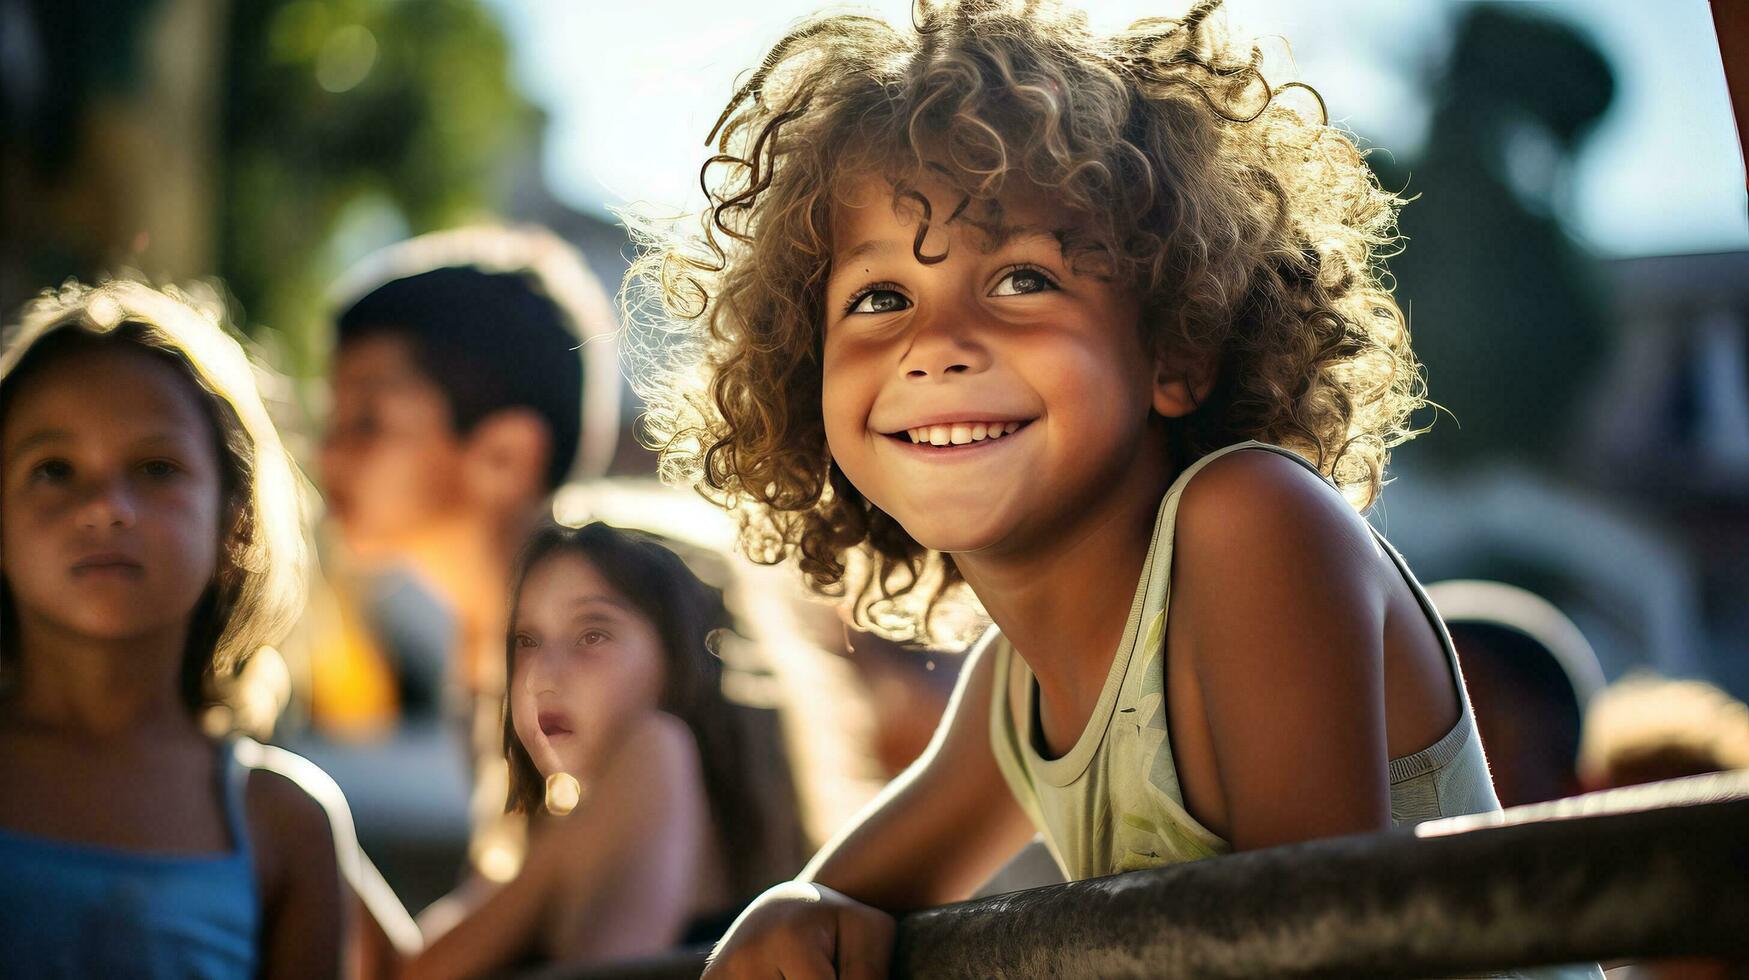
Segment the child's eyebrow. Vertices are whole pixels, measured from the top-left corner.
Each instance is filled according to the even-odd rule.
[[[1038,225],[1021,225],[988,227],[981,225],[973,225],[986,233],[987,243],[983,251],[992,252],[1019,241],[1035,238],[1048,238],[1060,245],[1069,232],[1065,229],[1053,229]]]
[[[185,444],[191,434],[181,429],[146,434],[134,440],[132,445],[136,448],[143,448],[159,446],[179,448]]]
[[[582,607],[594,604],[605,605],[621,610],[630,610],[630,606],[625,602],[610,596],[586,595],[572,599],[571,606],[575,611]]]
[[[1067,229],[1052,229],[1038,225],[1019,225],[1007,226],[985,224],[961,217],[986,235],[982,250],[989,254],[1017,241],[1034,238],[1048,238],[1060,244],[1069,233]],[[869,239],[839,253],[835,258],[837,263],[846,263],[864,257],[882,257],[896,251],[894,243],[887,240]]]
[[[870,256],[883,256],[891,253],[895,250],[892,242],[878,239],[870,239],[862,242],[853,247],[839,253],[835,258],[840,262],[847,262],[860,258]]]
[[[22,439],[7,456],[5,461],[8,465],[41,446],[69,440],[72,436],[66,430],[40,430]]]

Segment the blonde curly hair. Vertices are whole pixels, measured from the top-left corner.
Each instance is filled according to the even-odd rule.
[[[731,100],[709,137],[716,149],[700,173],[708,201],[699,234],[668,234],[648,229],[625,296],[627,323],[650,330],[637,372],[663,474],[742,514],[742,548],[757,562],[797,559],[811,587],[826,595],[856,594],[858,618],[895,632],[916,632],[959,575],[864,498],[831,460],[820,410],[823,296],[830,269],[833,205],[851,181],[882,175],[911,202],[920,177],[947,180],[971,202],[994,202],[1009,180],[1044,188],[1080,221],[1069,248],[1093,252],[1141,297],[1141,328],[1155,351],[1219,367],[1213,390],[1198,410],[1170,425],[1174,463],[1182,467],[1222,445],[1255,438],[1309,457],[1362,510],[1378,496],[1390,448],[1413,435],[1409,416],[1427,402],[1402,315],[1390,294],[1382,262],[1394,244],[1399,198],[1381,188],[1352,139],[1326,122],[1321,96],[1299,83],[1270,87],[1257,46],[1238,43],[1211,17],[1219,0],[1197,3],[1183,17],[1146,19],[1108,37],[1091,32],[1083,15],[1047,2],[946,0],[919,5],[908,30],[862,15],[819,15],[784,35]],[[931,217],[925,205],[915,247],[920,248]]]

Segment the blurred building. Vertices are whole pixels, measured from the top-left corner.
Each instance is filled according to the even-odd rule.
[[[1589,401],[1583,440],[1587,478],[1665,527],[1693,564],[1706,648],[1695,665],[1741,699],[1749,695],[1749,531],[1749,251],[1623,259],[1608,264],[1615,323],[1613,353]]]

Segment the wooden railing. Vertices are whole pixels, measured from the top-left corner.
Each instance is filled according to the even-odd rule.
[[[1123,977],[1184,978],[1448,976],[1559,963],[1706,955],[1749,961],[1749,772],[1700,777],[1596,794],[1484,816],[1449,819],[1384,833],[1326,840],[1006,894],[911,914],[900,920],[893,965],[894,977]],[[537,974],[550,980],[692,980],[703,970],[704,950],[602,967],[555,967]]]

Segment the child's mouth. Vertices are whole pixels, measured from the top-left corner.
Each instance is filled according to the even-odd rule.
[[[918,426],[885,434],[899,442],[920,447],[955,450],[995,442],[1030,425],[1031,420],[994,420],[990,421],[966,421]]]
[[[573,729],[567,716],[556,712],[541,712],[538,717],[538,724],[543,735],[550,739],[573,734]]]
[[[72,571],[76,577],[102,577],[135,578],[140,577],[144,571],[142,563],[128,556],[117,553],[100,553],[85,556],[73,564]]]

